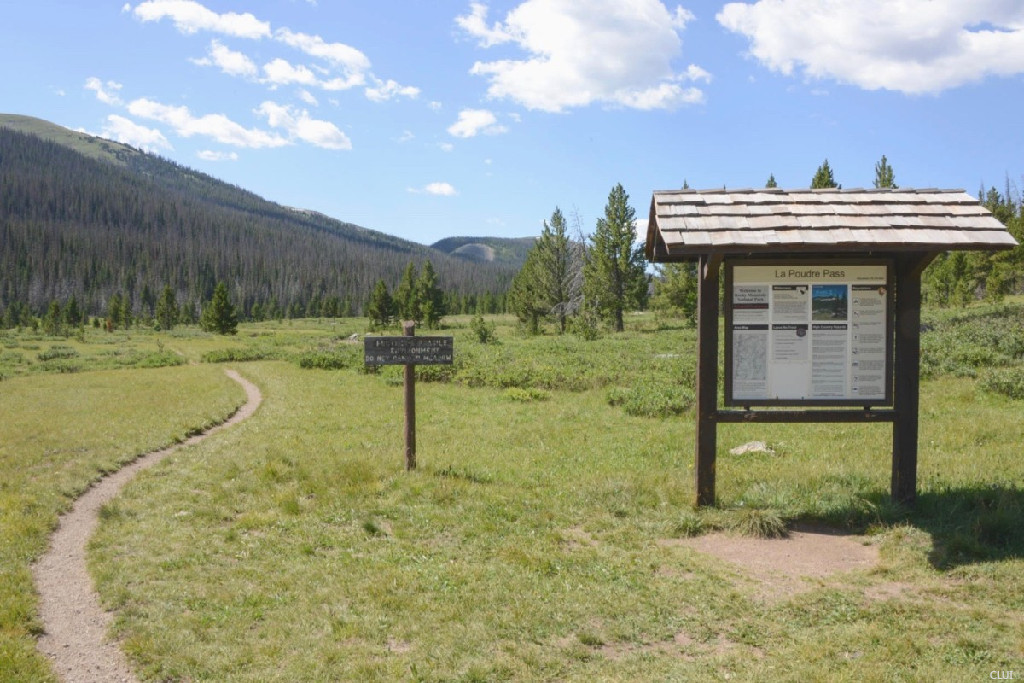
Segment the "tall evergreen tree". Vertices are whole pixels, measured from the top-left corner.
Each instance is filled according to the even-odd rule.
[[[120,299],[121,307],[120,315],[119,316],[121,324],[125,330],[130,329],[134,321],[131,300],[127,294],[123,294]]]
[[[584,267],[584,287],[588,304],[603,318],[610,321],[616,331],[624,330],[624,311],[628,308],[642,308],[646,303],[649,279],[646,273],[643,249],[636,241],[635,222],[635,210],[629,204],[629,198],[622,185],[618,184],[610,190],[603,217],[598,219],[595,232],[591,238],[590,254]]]
[[[60,303],[53,299],[49,304],[47,312],[44,316],[42,321],[44,334],[54,336],[59,335],[63,333],[64,327],[62,313]]]
[[[565,218],[560,209],[556,207],[549,222],[545,221],[541,236],[534,248],[538,253],[537,260],[537,275],[541,301],[540,305],[547,309],[546,313],[557,321],[560,334],[566,331],[567,317],[574,310],[579,294],[574,269],[574,260]]]
[[[695,321],[697,306],[697,288],[696,265],[692,263],[666,263],[662,268],[660,278],[655,280],[654,295],[651,306],[657,309],[677,312],[688,320]]]
[[[369,319],[371,328],[376,330],[387,327],[391,322],[394,316],[394,303],[385,282],[382,278],[376,284],[367,304],[366,310],[366,314]]]
[[[424,262],[420,276],[416,283],[416,296],[421,317],[420,320],[430,329],[435,329],[439,326],[441,318],[445,314],[444,295],[438,285],[438,279],[430,259]]]
[[[528,254],[523,266],[513,279],[508,294],[508,306],[526,328],[528,333],[534,335],[540,333],[540,320],[548,311],[542,295],[539,274],[541,270],[540,259],[540,253],[536,244]]]
[[[410,260],[404,271],[393,297],[396,313],[400,320],[409,320],[419,322],[421,318],[420,307],[417,297],[415,264]]]
[[[768,189],[773,189],[778,187],[776,180],[773,173],[771,173],[766,183],[765,188]]]
[[[171,330],[179,322],[179,311],[175,294],[172,288],[168,285],[163,290],[156,304],[155,317],[160,329],[165,330]]]
[[[212,299],[203,310],[200,322],[202,328],[207,331],[225,335],[234,335],[237,331],[237,316],[234,305],[230,301],[226,284],[219,281],[214,290]]]
[[[875,168],[876,175],[874,182],[874,187],[880,189],[898,189],[898,185],[894,183],[894,171],[892,167],[888,162],[886,156],[883,154],[879,162],[876,163]]]
[[[78,327],[84,320],[84,316],[79,307],[76,297],[73,294],[66,304],[63,310],[63,320],[66,326],[72,328]]]
[[[832,188],[841,189],[841,185],[837,184],[834,177],[833,172],[826,157],[821,167],[820,165],[811,181],[811,189],[823,189]]]

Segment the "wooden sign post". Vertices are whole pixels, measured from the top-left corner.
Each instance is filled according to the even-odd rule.
[[[369,365],[404,365],[405,446],[406,470],[412,470],[416,468],[415,366],[419,364],[430,365],[453,364],[453,338],[441,336],[415,337],[415,322],[405,321],[403,325],[403,337],[366,337],[364,343],[364,364]]]

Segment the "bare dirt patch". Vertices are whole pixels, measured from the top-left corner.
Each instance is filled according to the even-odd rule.
[[[756,594],[763,599],[771,600],[785,597],[814,588],[816,579],[824,579],[836,574],[871,569],[877,565],[879,557],[878,546],[868,544],[864,538],[826,529],[804,529],[790,532],[788,537],[781,539],[757,539],[719,533],[665,542],[669,545],[688,547],[728,562],[742,575],[753,579],[757,585]]]
[[[100,508],[115,497],[124,485],[140,472],[155,465],[180,448],[194,444],[219,431],[250,417],[262,401],[259,388],[229,369],[226,374],[244,387],[248,401],[224,423],[168,448],[141,456],[118,471],[101,479],[77,500],[70,511],[61,517],[57,529],[51,537],[49,550],[33,567],[34,581],[40,597],[40,616],[45,630],[37,645],[38,649],[52,661],[54,670],[64,681],[137,681],[118,645],[105,638],[113,617],[103,609],[86,567],[85,554],[86,544],[97,527]]]

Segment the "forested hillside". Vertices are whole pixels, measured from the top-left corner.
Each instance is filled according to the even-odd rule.
[[[178,303],[197,311],[200,303],[209,299],[217,282],[224,281],[243,316],[316,315],[345,312],[360,313],[377,280],[397,284],[408,262],[432,261],[442,289],[453,303],[505,291],[514,272],[512,266],[454,258],[431,248],[306,211],[287,208],[193,170],[124,146],[92,138],[99,153],[86,155],[69,146],[0,126],[0,313],[13,305],[40,315],[52,300],[63,304],[74,297],[85,314],[103,315],[112,296],[127,296],[136,315],[152,315],[157,296],[168,285],[174,292]]]

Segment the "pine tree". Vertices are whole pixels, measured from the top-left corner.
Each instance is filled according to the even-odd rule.
[[[662,269],[660,278],[655,280],[654,297],[652,301],[652,307],[661,310],[676,312],[688,320],[694,321],[696,317],[697,301],[697,288],[696,267],[694,263],[666,263]]]
[[[880,189],[898,189],[898,185],[894,183],[894,170],[888,163],[886,156],[883,154],[879,162],[876,163],[875,168],[876,176],[874,182],[874,187]]]
[[[636,241],[635,224],[635,210],[629,204],[629,198],[621,184],[617,184],[610,191],[603,218],[598,219],[595,232],[591,239],[590,255],[584,267],[584,287],[588,304],[603,318],[610,321],[616,331],[624,330],[624,311],[628,308],[642,308],[646,302],[649,279],[646,273],[643,249]]]
[[[84,317],[79,307],[76,297],[73,294],[63,309],[63,320],[65,325],[69,328],[73,328],[77,327],[84,321]]]
[[[545,221],[541,236],[534,248],[538,253],[538,274],[541,300],[540,304],[547,309],[546,313],[554,318],[558,323],[560,334],[565,332],[568,315],[573,311],[579,297],[578,280],[575,276],[571,241],[568,236],[566,221],[560,209],[556,207],[549,222]]]
[[[417,299],[416,280],[416,271],[414,263],[410,261],[406,267],[401,280],[395,291],[394,302],[397,316],[402,320],[409,320],[417,322],[421,320],[420,306]]]
[[[164,288],[156,304],[155,316],[157,324],[161,330],[171,330],[178,323],[179,317],[179,312],[176,300],[175,293],[169,285]]]
[[[820,165],[812,180],[811,185],[811,189],[823,189],[832,188],[841,189],[841,185],[838,185],[835,181],[832,170],[826,157],[821,167]]]
[[[765,185],[765,189],[773,189],[778,187],[776,180],[773,173],[771,173]]]
[[[394,303],[385,282],[382,278],[376,284],[367,304],[366,310],[366,314],[369,319],[371,328],[375,330],[387,327],[392,321],[394,314]]]
[[[520,270],[513,279],[508,294],[508,304],[510,311],[516,315],[529,334],[534,335],[540,333],[540,320],[548,311],[542,297],[539,274],[541,269],[539,246],[535,245],[528,253],[526,260]],[[477,311],[481,313],[491,311]]]
[[[116,329],[122,326],[122,300],[120,294],[116,293],[110,296],[107,306],[107,322],[108,330]]]
[[[233,335],[237,333],[237,316],[235,308],[229,299],[227,285],[223,282],[219,282],[216,286],[211,300],[203,310],[200,322],[202,328],[207,331],[225,335]]]
[[[420,276],[416,283],[415,290],[421,316],[420,320],[430,329],[435,329],[439,326],[441,318],[445,314],[444,299],[443,293],[438,286],[438,279],[430,260],[426,260],[423,265]]]
[[[131,302],[129,295],[125,294],[121,296],[121,310],[119,316],[123,328],[127,330],[130,329],[134,321]]]
[[[47,312],[43,319],[43,329],[45,334],[52,336],[56,336],[62,334],[64,329],[61,308],[59,304],[56,300],[52,300],[49,305]]]

